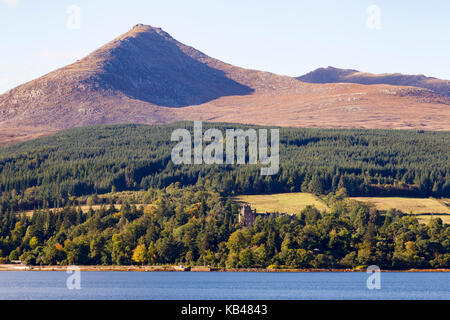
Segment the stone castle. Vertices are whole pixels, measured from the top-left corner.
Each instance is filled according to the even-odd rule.
[[[295,215],[290,215],[283,213],[279,214],[271,213],[258,213],[257,214],[256,209],[251,209],[250,205],[246,204],[244,204],[241,209],[238,220],[240,224],[241,224],[245,227],[250,227],[254,226],[254,224],[256,217],[260,216],[261,217],[268,217],[272,215],[276,215],[289,216],[291,219],[295,217]]]
[[[244,204],[239,215],[239,223],[246,227],[251,226],[253,226],[256,218],[257,212],[256,214],[256,209],[252,210],[250,206],[246,204]]]

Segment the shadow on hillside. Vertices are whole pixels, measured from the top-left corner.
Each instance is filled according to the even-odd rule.
[[[250,95],[255,90],[228,78],[224,72],[211,67],[192,58],[181,50],[174,42],[156,33],[144,33],[135,37],[124,40],[122,44],[111,51],[111,56],[104,68],[104,72],[100,76],[100,80],[113,89],[120,91],[132,98],[167,107],[181,107],[200,104],[225,96],[240,95]],[[193,54],[200,57],[201,53],[191,49]]]

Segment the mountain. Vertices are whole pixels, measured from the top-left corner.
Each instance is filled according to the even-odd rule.
[[[326,68],[319,68],[311,72],[296,78],[301,81],[311,83],[354,83],[370,85],[377,84],[384,84],[402,86],[410,86],[428,89],[434,92],[444,96],[450,97],[450,80],[442,80],[435,78],[422,75],[408,75],[397,73],[392,73],[376,74],[361,72],[357,70],[349,69],[338,69],[330,66]]]
[[[177,107],[201,104],[225,96],[234,96],[247,95],[257,92],[277,91],[287,87],[301,87],[294,79],[275,75],[270,73],[242,69],[219,61],[177,41],[161,29],[139,24],[126,33],[78,61],[11,90],[0,97],[0,121],[45,126],[50,123],[57,128],[66,128],[74,126],[103,123],[126,122],[137,122],[156,123],[170,121],[170,114],[166,115],[156,106]]]
[[[62,129],[81,126],[100,124],[129,123],[158,124],[184,120],[197,120],[283,126],[344,128],[345,127],[450,130],[450,102],[449,98],[428,89],[406,86],[376,85],[371,86],[347,83],[318,84],[301,81],[291,77],[237,67],[218,60],[179,42],[159,28],[139,24],[127,32],[80,60],[13,89],[0,96],[0,144],[7,144],[53,133]]]

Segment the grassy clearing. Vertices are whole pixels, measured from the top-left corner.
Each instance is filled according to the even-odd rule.
[[[446,200],[448,203],[448,199],[442,199],[442,200],[430,198],[416,198],[394,197],[354,197],[350,199],[352,199],[364,202],[370,202],[374,204],[378,210],[388,210],[392,208],[398,209],[405,213],[419,214],[432,213],[450,214],[450,207],[446,204]]]
[[[440,217],[444,223],[450,223],[450,199],[416,198],[394,197],[352,197],[351,199],[357,200],[363,202],[368,202],[372,203],[380,210],[388,210],[392,208],[398,209],[405,213],[418,215],[417,217],[420,223],[428,223],[432,217]],[[259,212],[284,212],[290,214],[295,214],[299,212],[308,205],[313,205],[320,210],[328,210],[327,204],[318,197],[309,193],[280,193],[282,194],[260,195],[246,195],[234,197],[234,201],[238,203],[247,203]]]
[[[247,203],[259,212],[276,212],[292,214],[298,213],[308,205],[313,205],[320,210],[327,210],[328,208],[326,204],[318,197],[313,194],[307,193],[280,193],[282,194],[260,195],[244,195],[235,197],[234,200],[239,203]]]
[[[420,223],[428,224],[431,218],[439,218],[444,222],[442,223],[450,224],[450,215],[421,215],[417,216],[417,220],[418,219]]]
[[[360,201],[373,203],[379,210],[387,210],[395,208],[405,213],[418,215],[419,222],[426,223],[433,217],[440,217],[444,223],[450,223],[450,199],[418,198],[392,197],[352,197],[351,199]],[[285,193],[265,195],[245,195],[233,197],[233,200],[238,203],[247,203],[259,212],[276,212],[292,214],[297,214],[308,205],[312,205],[322,211],[329,209],[325,202],[317,196],[312,193]],[[122,203],[127,201],[136,204],[136,206],[152,206],[141,202],[144,195],[143,191],[133,192],[130,191],[126,192],[118,192],[99,196],[103,202],[114,203],[116,208],[120,208]],[[80,205],[82,211],[86,213],[91,206],[87,205]],[[102,205],[95,204],[91,207],[97,211]],[[34,213],[32,210],[24,212],[30,216]],[[88,197],[80,198],[81,202],[85,202]],[[107,209],[110,204],[103,204]]]

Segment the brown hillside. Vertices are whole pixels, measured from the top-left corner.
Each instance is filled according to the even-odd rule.
[[[448,98],[427,89],[403,86],[346,84],[314,84],[302,82],[290,77],[236,67],[212,58],[177,41],[161,29],[143,25],[137,25],[127,33],[117,38],[79,61],[15,88],[0,96],[0,145],[24,140],[76,126],[111,123],[143,123],[152,124],[194,119],[287,126],[332,127],[399,128],[438,130],[450,130],[450,105]]]
[[[301,81],[311,83],[354,83],[371,85],[376,84],[385,84],[401,86],[412,86],[422,88],[429,89],[436,93],[446,96],[450,96],[450,80],[443,80],[431,77],[427,77],[423,75],[408,75],[397,73],[371,74],[350,69],[342,69],[331,67],[321,68],[296,78]]]

